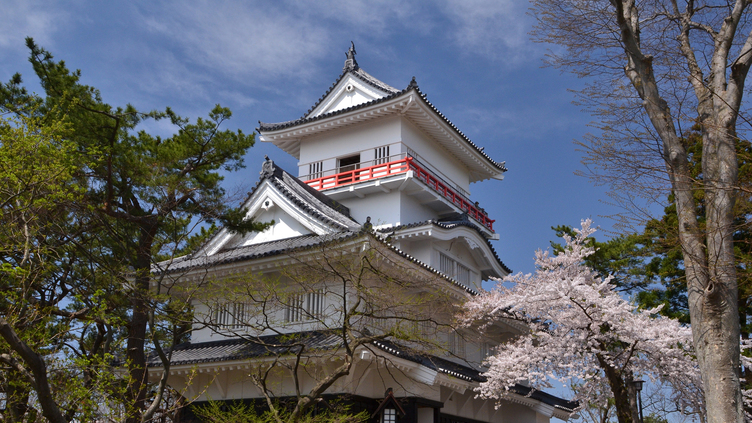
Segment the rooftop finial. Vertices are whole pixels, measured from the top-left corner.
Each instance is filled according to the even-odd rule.
[[[356,50],[355,52],[354,42],[351,41],[351,46],[346,53],[347,58],[345,62],[344,69],[342,70],[346,71],[353,70],[357,70],[359,67],[355,58]]]
[[[408,87],[417,88],[418,86],[415,76],[413,76],[411,81],[408,86]]]
[[[275,166],[273,161],[266,155],[264,157],[265,161],[262,165],[262,171],[259,173],[263,176],[270,177],[274,174],[275,170]]]

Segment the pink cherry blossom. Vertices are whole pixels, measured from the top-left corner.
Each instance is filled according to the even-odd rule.
[[[516,383],[526,384],[537,389],[549,388],[553,380],[576,387],[582,407],[592,404],[606,404],[609,397],[614,397],[620,383],[623,388],[630,378],[650,380],[652,387],[669,389],[676,404],[684,413],[697,413],[704,409],[699,369],[693,357],[691,330],[677,321],[656,314],[661,309],[639,310],[615,291],[610,277],[602,278],[584,264],[584,259],[595,251],[585,245],[585,239],[594,232],[590,220],[584,220],[575,238],[565,237],[566,247],[562,253],[554,255],[547,251],[536,251],[536,274],[519,274],[505,278],[494,290],[483,293],[468,302],[460,318],[462,324],[486,329],[499,320],[512,319],[526,322],[529,331],[498,347],[485,363],[488,369],[485,373],[487,379],[477,390],[479,396],[485,398],[503,398]],[[609,379],[607,370],[619,377]]]

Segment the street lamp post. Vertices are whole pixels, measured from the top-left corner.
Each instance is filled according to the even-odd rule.
[[[637,391],[639,412],[640,422],[640,423],[644,423],[643,414],[643,410],[641,400],[641,392],[644,382],[643,380],[632,380],[631,383],[636,391]]]

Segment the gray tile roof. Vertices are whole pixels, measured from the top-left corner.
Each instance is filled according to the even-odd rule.
[[[389,94],[396,94],[401,91],[377,79],[358,66],[355,61],[354,66],[348,66],[347,62],[343,71],[335,81],[327,90],[304,115],[303,118],[308,118],[310,115],[324,100],[347,75],[352,75],[363,82]]]
[[[397,254],[424,269],[438,276],[472,295],[478,295],[478,292],[447,276],[430,266],[404,252],[367,229],[362,229],[357,232],[353,231],[341,232],[325,235],[305,235],[297,237],[257,244],[225,250],[209,256],[201,255],[180,257],[169,262],[160,263],[155,271],[168,274],[184,271],[195,268],[206,268],[229,263],[255,259],[300,251],[317,246],[322,245],[341,242],[363,236],[369,236],[374,240],[381,243]]]
[[[378,348],[391,354],[420,364],[437,372],[447,374],[463,380],[475,382],[484,382],[486,379],[482,372],[469,366],[461,364],[439,357],[431,355],[416,354],[390,341],[381,341],[373,344]],[[578,401],[571,401],[528,387],[518,384],[509,389],[517,394],[535,399],[555,407],[563,409],[571,412],[579,406]]]
[[[289,354],[293,349],[303,347],[310,350],[329,350],[341,347],[343,342],[340,334],[329,331],[310,331],[291,334],[262,336],[257,338],[238,338],[200,343],[186,343],[178,345],[171,350],[171,366],[216,362],[236,361],[268,356]],[[486,380],[481,371],[437,356],[417,353],[391,341],[375,341],[372,346],[391,355],[414,362],[433,370],[466,381],[479,383]],[[579,403],[570,401],[518,384],[511,388],[512,392],[538,400],[549,405],[569,411],[575,410]],[[158,367],[162,364],[157,356],[151,356],[146,364],[151,367]]]
[[[186,343],[175,346],[172,350],[171,362],[172,366],[213,362],[221,362],[247,359],[275,355],[283,355],[288,353],[293,349],[302,346],[311,350],[336,348],[342,344],[341,337],[330,332],[311,331],[292,334],[263,336],[254,339],[250,338],[244,339],[238,338],[200,343]],[[154,367],[161,366],[161,362],[157,356],[151,356],[147,362],[147,366]]]
[[[240,247],[221,251],[212,255],[194,255],[181,257],[168,262],[159,263],[160,270],[167,274],[195,268],[204,268],[241,261],[255,259],[282,254],[332,242],[338,242],[358,236],[360,232],[350,231],[344,231],[326,235],[318,235],[312,234]]]
[[[267,157],[263,167],[260,180],[250,195],[252,196],[255,191],[262,182],[267,179],[301,209],[320,220],[331,225],[337,226],[343,230],[359,230],[361,225],[350,216],[350,209],[311,187],[281,168],[277,166]]]

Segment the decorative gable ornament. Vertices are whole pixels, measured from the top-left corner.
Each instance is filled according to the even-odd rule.
[[[385,397],[381,402],[371,417],[374,418],[378,417],[380,423],[395,423],[406,414],[405,411],[393,395],[393,388],[388,388],[385,393]]]

